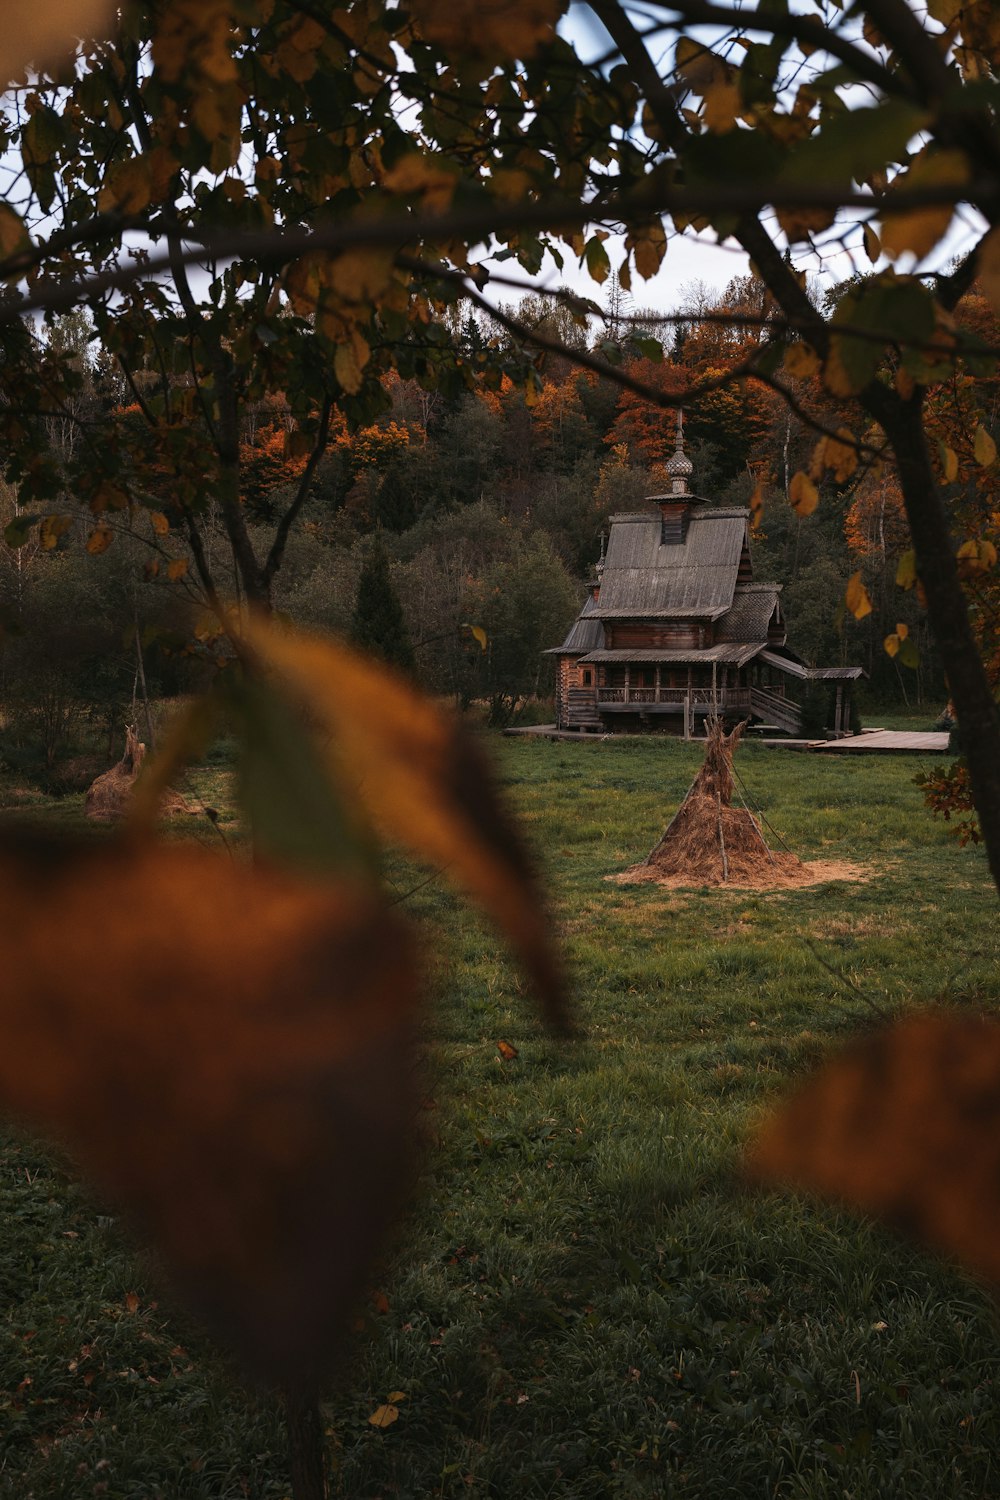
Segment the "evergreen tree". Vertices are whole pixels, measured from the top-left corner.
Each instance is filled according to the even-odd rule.
[[[376,531],[372,550],[359,575],[357,596],[351,624],[351,637],[355,644],[403,672],[414,673],[416,664],[410,636],[399,598],[393,585],[387,556],[380,531]]]

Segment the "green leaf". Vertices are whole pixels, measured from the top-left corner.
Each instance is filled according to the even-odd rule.
[[[919,664],[919,651],[912,637],[908,636],[901,641],[897,655],[897,660],[908,668],[916,669]]]
[[[610,260],[601,240],[595,235],[586,244],[583,257],[589,274],[597,283],[603,283],[607,278],[611,269]]]
[[[786,182],[841,182],[862,181],[888,163],[901,160],[911,139],[923,128],[928,119],[927,112],[900,100],[892,100],[875,108],[847,110],[828,119],[818,133],[808,138],[788,154],[780,173],[780,180]]]
[[[664,355],[662,344],[658,339],[650,337],[634,337],[632,342],[637,351],[645,358],[655,363],[662,363]]]
[[[283,695],[259,677],[247,674],[230,690],[244,732],[239,764],[238,795],[250,822],[255,850],[264,858],[322,875],[335,874],[373,882],[378,868],[374,845],[365,827],[340,796],[324,766],[317,745],[304,720]]]
[[[895,580],[898,587],[908,590],[914,586],[917,580],[916,553],[911,549],[901,555],[898,561]]]
[[[38,526],[38,517],[33,515],[21,514],[8,523],[4,530],[4,540],[8,546],[14,549],[18,549],[27,543],[32,532]]]

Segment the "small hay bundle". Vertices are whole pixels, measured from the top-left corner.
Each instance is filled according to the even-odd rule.
[[[644,863],[627,872],[631,878],[678,880],[694,885],[731,884],[753,886],[779,885],[805,873],[805,866],[794,854],[771,851],[757,821],[747,807],[732,807],[734,784],[732,759],[745,725],[740,723],[728,736],[720,718],[709,719],[705,760],[672,821]]]
[[[146,754],[146,746],[137,739],[133,726],[126,726],[126,740],[124,754],[119,762],[94,780],[85,795],[85,816],[102,821],[115,821],[125,815],[134,784]],[[188,813],[192,810],[181,795],[170,792],[162,800],[161,811],[164,816],[180,813]]]

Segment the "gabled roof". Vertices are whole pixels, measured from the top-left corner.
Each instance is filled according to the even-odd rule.
[[[595,615],[597,605],[592,596],[588,595],[580,614],[571,626],[565,639],[560,646],[548,649],[544,654],[584,654],[604,645],[605,638],[603,625]]]
[[[782,585],[773,583],[739,585],[735,591],[732,608],[717,623],[717,640],[730,642],[767,642],[770,622],[778,605],[778,598]]]
[[[612,517],[609,541],[596,616],[602,619],[694,618],[714,621],[732,607],[741,557],[747,544],[749,511],[745,508],[691,509],[683,541],[666,544],[662,541],[662,519],[659,513],[620,514]]]

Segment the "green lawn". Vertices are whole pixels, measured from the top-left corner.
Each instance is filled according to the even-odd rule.
[[[984,858],[927,817],[911,777],[929,762],[893,757],[836,759],[744,746],[736,763],[747,792],[784,839],[803,857],[848,858],[870,867],[870,880],[775,893],[618,887],[603,879],[648,852],[700,761],[697,746],[646,740],[575,744],[521,741],[497,743],[503,777],[544,866],[586,1041],[562,1049],[543,1038],[521,980],[496,939],[440,882],[422,887],[407,904],[426,934],[436,1000],[429,1018],[425,1119],[433,1139],[418,1202],[393,1265],[372,1272],[374,1298],[349,1381],[327,1401],[335,1496],[359,1500],[439,1496],[601,1497],[605,1496],[986,1497],[1000,1493],[995,1377],[1000,1336],[992,1303],[968,1278],[848,1215],[789,1196],[750,1194],[739,1182],[741,1143],[789,1081],[883,1011],[938,1004],[994,1009],[1000,933]],[[5,1319],[0,1380],[8,1428],[0,1496],[185,1500],[286,1495],[279,1424],[268,1400],[244,1395],[187,1325],[165,1314],[103,1208],[74,1186],[57,1160],[22,1140],[2,1154]],[[392,1391],[405,1392],[395,1424],[380,1432],[367,1419]],[[200,791],[215,806],[227,795],[222,771],[208,768]],[[31,811],[72,823],[80,809],[68,802]],[[505,1062],[495,1046],[503,1038],[519,1051]],[[401,865],[393,877],[406,890],[414,875]]]

